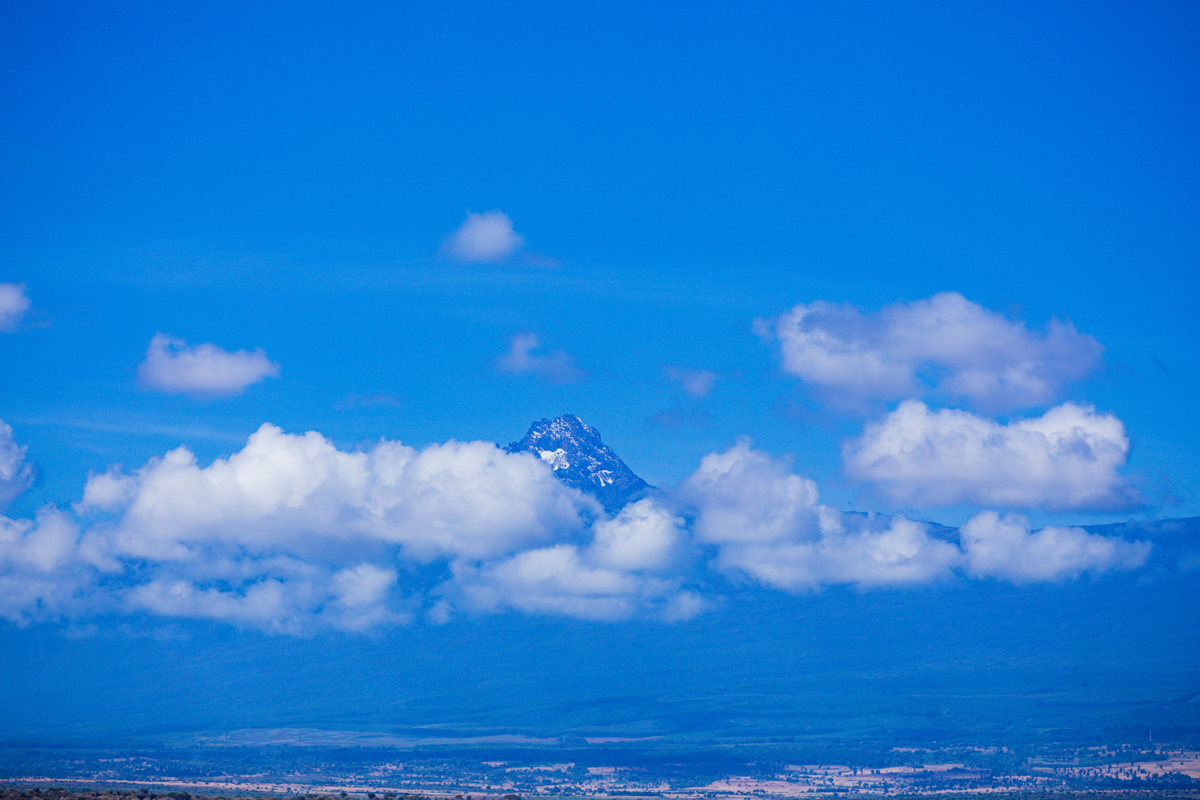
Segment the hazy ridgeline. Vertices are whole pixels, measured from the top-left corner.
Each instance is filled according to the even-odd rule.
[[[541,737],[662,736],[677,742],[752,740],[900,743],[1144,742],[1194,741],[1200,729],[1200,519],[1123,530],[1128,538],[1151,538],[1156,546],[1145,569],[1053,584],[1014,585],[995,581],[962,580],[916,589],[859,591],[841,586],[799,596],[731,584],[710,587],[724,598],[717,608],[685,624],[627,621],[619,625],[513,614],[462,617],[440,626],[422,623],[374,637],[344,635],[300,640],[195,623],[98,621],[92,629],[5,626],[0,635],[0,734],[10,743],[113,743],[252,728],[299,727],[388,732],[409,736],[473,736],[512,732]]]

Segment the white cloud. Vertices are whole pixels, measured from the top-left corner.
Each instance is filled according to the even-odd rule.
[[[961,560],[961,552],[954,544],[930,538],[925,525],[896,516],[886,529],[877,532],[869,529],[829,531],[812,541],[728,545],[723,547],[717,562],[720,569],[740,571],[767,585],[790,591],[812,589],[823,585],[850,584],[865,587],[925,584],[948,577]]]
[[[13,437],[13,429],[5,422],[0,419],[0,510],[31,486],[34,479],[34,471],[32,466],[26,462],[25,457],[27,448],[17,444]]]
[[[25,284],[0,283],[0,332],[15,329],[24,313],[30,307],[31,303],[25,292]]]
[[[703,369],[694,369],[669,366],[664,368],[664,372],[669,379],[678,383],[688,395],[699,398],[707,396],[720,376],[713,372]]]
[[[577,546],[562,544],[551,547],[525,551],[504,560],[478,568],[462,563],[456,564],[455,577],[463,603],[476,610],[497,611],[508,608],[529,612],[572,616],[582,618],[612,620],[627,618],[636,611],[638,598],[644,594],[664,593],[670,587],[662,581],[647,583],[645,579],[617,570],[585,564]]]
[[[248,386],[269,377],[278,377],[279,365],[271,362],[262,350],[229,352],[212,344],[203,344],[188,348],[185,341],[173,339],[160,333],[153,337],[143,362],[139,368],[139,380],[145,387],[172,394],[192,394],[200,396],[226,396],[239,393]]]
[[[164,616],[218,620],[284,634],[303,635],[323,629],[362,631],[409,621],[411,615],[390,608],[389,596],[397,577],[395,571],[368,564],[362,564],[334,573],[322,572],[302,578],[258,577],[235,590],[201,586],[189,579],[158,578],[136,586],[125,597],[127,607]]]
[[[679,589],[679,581],[599,566],[589,562],[577,546],[564,544],[551,547],[525,551],[504,560],[479,567],[456,563],[454,573],[455,591],[461,604],[472,610],[494,612],[511,609],[523,612],[612,621],[650,614],[672,621],[683,620],[702,612],[706,605],[694,592]]]
[[[75,560],[75,551],[79,536],[79,526],[64,514],[50,507],[42,510],[35,520],[14,520],[0,516],[0,563],[15,566],[25,571],[51,573]]]
[[[424,562],[443,557],[489,558],[552,539],[556,532],[582,528],[581,510],[595,511],[596,502],[558,482],[539,460],[527,454],[508,454],[486,442],[436,444],[419,451],[396,442],[382,441],[368,451],[343,452],[318,433],[288,434],[273,425],[263,425],[239,452],[201,468],[191,451],[181,447],[153,460],[130,476],[112,472],[91,476],[84,493],[84,505],[114,511],[114,503],[123,503],[120,523],[106,532],[114,554],[165,561],[195,561],[208,549],[225,547],[254,554],[286,551],[301,558],[350,551],[374,545],[398,545],[408,558]]]
[[[479,565],[459,560],[453,565],[454,581],[444,590],[456,596],[457,602],[470,609],[491,612],[512,609],[533,613],[564,615],[588,619],[616,620],[638,615],[653,615],[671,621],[684,620],[702,612],[707,606],[702,597],[681,587],[680,581],[667,573],[680,560],[687,541],[683,519],[671,513],[652,497],[628,505],[613,518],[600,520],[591,528],[592,540],[587,546],[566,543],[520,552],[505,559]]]
[[[80,607],[79,594],[93,584],[92,568],[82,560],[79,549],[80,527],[74,519],[50,506],[41,509],[34,519],[11,519],[0,515],[0,617],[22,624],[35,620],[53,618]],[[33,478],[33,468],[24,461],[25,447],[17,445],[13,439],[11,427],[0,420],[0,508],[29,487]]]
[[[919,401],[906,401],[881,421],[868,425],[860,437],[846,444],[844,455],[850,478],[875,483],[886,496],[901,506],[921,508],[962,504],[1016,508],[1095,509],[1127,507],[1136,502],[1136,495],[1116,471],[1124,465],[1130,448],[1122,422],[1112,415],[1099,415],[1090,407],[1067,403],[1049,410],[1041,417],[1000,424],[957,409],[931,410]]]
[[[624,570],[653,570],[665,568],[676,561],[685,538],[684,520],[668,511],[652,498],[646,498],[625,506],[614,519],[597,522],[593,527],[594,540],[590,550],[590,558],[596,563],[609,568]]]
[[[503,260],[524,245],[524,238],[514,231],[511,219],[505,214],[497,210],[481,213],[468,213],[467,218],[452,235],[447,245],[447,251],[453,258],[470,262]]]
[[[925,526],[897,516],[881,530],[873,529],[879,522],[848,516],[819,503],[816,484],[791,472],[786,462],[752,449],[746,440],[727,451],[705,456],[696,472],[681,486],[681,497],[695,512],[694,532],[699,542],[718,546],[714,564],[719,570],[742,573],[765,584],[787,590],[814,589],[822,585],[844,583],[866,586],[898,585],[927,582],[948,576],[962,557],[955,545],[929,538]]]
[[[960,534],[963,548],[966,553],[966,570],[971,576],[999,578],[1020,584],[1038,581],[1053,581],[1077,576],[1085,572],[1097,573],[1115,569],[1130,569],[1143,565],[1152,546],[1147,542],[1133,542],[1091,534],[1078,527],[1047,527],[1033,533],[1026,517],[1014,514],[1000,516],[996,511],[984,511],[971,518],[961,529]]]
[[[81,561],[79,550],[80,527],[67,515],[51,507],[40,510],[34,520],[0,517],[0,617],[21,624],[73,614],[104,611],[104,603],[95,597],[95,571]]]
[[[513,337],[509,351],[499,358],[496,364],[501,371],[516,374],[529,374],[557,383],[569,382],[581,378],[584,373],[574,365],[572,357],[563,351],[556,350],[544,355],[535,353],[539,345],[537,334],[529,332],[522,332]]]
[[[780,342],[783,369],[807,381],[832,402],[852,406],[931,394],[962,398],[988,410],[1016,409],[1054,402],[1064,384],[1083,377],[1099,362],[1102,348],[1094,338],[1078,333],[1071,323],[1052,319],[1044,333],[1032,331],[1023,322],[1013,321],[949,291],[924,300],[890,306],[873,315],[865,315],[852,306],[818,302],[798,306],[774,319],[756,321],[756,333]]]
[[[815,482],[792,473],[785,461],[774,459],[764,452],[751,449],[749,440],[742,440],[726,452],[704,455],[698,468],[681,486],[680,494],[683,500],[699,510],[693,528],[698,542],[713,544],[744,543],[768,543],[812,538],[820,534],[820,518],[824,508],[818,504],[818,491]]]
[[[280,633],[303,634],[326,629],[361,630],[408,621],[412,616],[392,563],[464,560],[498,563],[518,552],[581,535],[589,519],[603,514],[597,502],[559,482],[540,460],[528,454],[507,454],[491,443],[453,441],[419,450],[384,440],[368,450],[345,452],[314,431],[298,436],[264,424],[239,452],[202,467],[188,449],[180,447],[128,474],[116,469],[90,476],[77,512],[94,519],[74,549],[75,561],[126,580],[137,580],[117,593],[125,607],[161,615],[214,619]],[[648,525],[659,518],[649,513],[630,517],[628,525]],[[636,543],[622,542],[626,558],[637,552]],[[614,520],[617,539],[623,528]]]

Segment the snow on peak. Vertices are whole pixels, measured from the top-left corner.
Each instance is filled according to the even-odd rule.
[[[634,473],[602,440],[599,432],[574,415],[567,414],[551,420],[543,419],[533,423],[523,439],[506,446],[506,452],[531,452],[552,468],[556,477],[567,485],[594,494],[610,512],[654,489]]]

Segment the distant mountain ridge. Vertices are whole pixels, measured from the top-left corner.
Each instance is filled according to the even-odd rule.
[[[601,438],[599,431],[583,422],[577,415],[566,414],[551,420],[543,419],[532,423],[525,437],[503,448],[509,453],[530,452],[538,456],[552,468],[556,477],[565,484],[595,496],[610,514],[655,489],[634,473]]]

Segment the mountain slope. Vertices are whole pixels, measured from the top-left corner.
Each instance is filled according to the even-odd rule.
[[[632,471],[602,440],[599,432],[574,415],[567,414],[552,420],[543,419],[533,423],[524,438],[507,446],[506,453],[531,452],[551,466],[556,477],[566,484],[595,496],[610,513],[641,497],[654,488]]]

